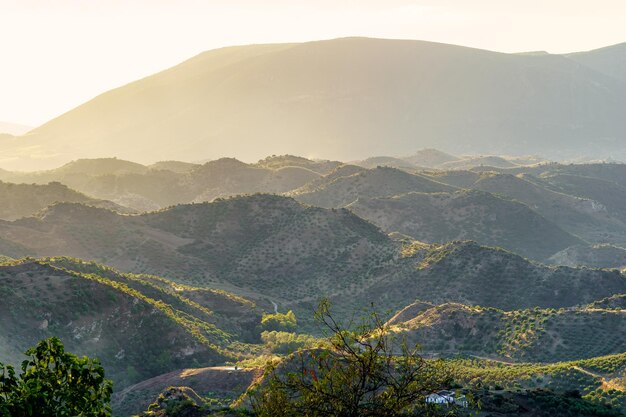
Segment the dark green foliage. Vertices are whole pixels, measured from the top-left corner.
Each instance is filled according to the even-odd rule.
[[[267,331],[292,331],[296,329],[297,325],[297,320],[295,314],[290,310],[284,314],[280,313],[270,314],[263,314],[261,321],[261,325],[263,329]]]
[[[11,417],[34,416],[41,417],[104,417],[112,415],[109,405],[112,389],[112,382],[105,379],[104,370],[99,361],[66,353],[63,345],[58,338],[51,338],[42,341],[34,348],[29,349],[25,354],[31,357],[22,363],[20,376],[16,377],[13,367],[0,363],[0,417]]]
[[[450,384],[450,370],[440,361],[427,361],[417,354],[417,350],[390,336],[386,325],[375,313],[363,319],[361,323],[353,329],[338,324],[332,316],[327,301],[322,301],[316,314],[316,318],[330,334],[327,348],[300,351],[278,366],[269,365],[265,380],[251,391],[252,408],[259,417],[272,417],[276,416],[291,417],[301,416],[316,417],[390,417],[414,415],[418,411],[424,415],[436,414],[437,409],[431,409],[425,405],[425,396]]]
[[[526,205],[477,190],[464,190],[451,193],[408,193],[386,198],[360,199],[350,205],[350,210],[388,232],[396,231],[426,243],[441,243],[459,239],[474,240],[484,245],[501,247],[532,259],[542,260],[567,247],[582,242],[541,216]]]
[[[617,409],[613,409],[604,405],[591,402],[574,395],[555,395],[552,391],[539,390],[529,392],[529,400],[534,403],[539,410],[552,417],[580,417],[584,416],[593,417],[612,417],[623,416],[622,412]]]
[[[290,354],[299,349],[315,346],[316,339],[308,335],[298,334],[279,331],[265,331],[261,333],[261,338],[270,352],[280,354]]]

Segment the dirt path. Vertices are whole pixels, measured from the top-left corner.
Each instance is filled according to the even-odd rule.
[[[586,369],[582,368],[578,366],[573,366],[572,368],[577,370],[590,376],[597,378],[601,380],[602,384],[601,388],[606,391],[613,389],[620,391],[626,391],[626,387],[615,379],[611,380],[607,380],[604,376],[600,374],[594,373]]]

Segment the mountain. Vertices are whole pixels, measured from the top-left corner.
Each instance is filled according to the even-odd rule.
[[[612,296],[592,303],[587,306],[590,309],[615,310],[619,310],[621,311],[626,310],[626,294],[616,294]]]
[[[585,52],[572,53],[565,56],[568,58],[585,66],[612,77],[626,83],[626,42]]]
[[[348,160],[368,158],[392,149],[399,154],[409,154],[417,148],[436,146],[445,152],[483,154],[520,154],[537,153],[553,158],[588,156],[619,158],[626,154],[623,141],[626,124],[621,111],[626,105],[626,82],[575,61],[570,56],[508,54],[423,41],[358,38],[345,38],[302,43],[240,46],[207,51],[169,69],[105,93],[14,140],[4,141],[0,146],[4,169],[47,169],[76,158],[114,156],[146,163],[167,159],[188,161],[230,155],[245,160],[256,160],[270,153],[285,153]]]
[[[33,128],[31,127],[15,123],[1,122],[0,120],[0,134],[8,134],[14,136],[21,135],[26,133]]]
[[[567,248],[553,255],[547,260],[549,263],[568,266],[584,266],[592,268],[612,268],[621,269],[626,268],[626,249],[611,245],[602,244],[598,245],[575,245]]]
[[[316,300],[320,293],[334,293],[346,288],[359,287],[374,276],[376,269],[391,263],[399,250],[399,245],[374,226],[346,210],[330,210],[304,206],[289,198],[259,194],[200,204],[182,205],[142,215],[128,216],[79,204],[59,203],[33,217],[10,222],[0,222],[0,236],[13,246],[29,249],[22,255],[49,256],[67,255],[104,262],[125,271],[154,274],[197,285],[217,286],[244,294],[252,293],[264,300],[270,299],[277,302]]]
[[[311,313],[321,295],[329,295],[341,314],[349,314],[352,309],[374,302],[380,308],[398,310],[418,299],[434,303],[455,302],[509,309],[522,309],[536,306],[556,308],[584,304],[619,293],[626,293],[626,281],[620,272],[545,266],[533,263],[512,253],[465,242],[429,246],[409,240],[395,240],[376,227],[345,209],[327,209],[304,206],[290,198],[259,194],[218,200],[212,203],[181,205],[156,212],[129,216],[79,204],[60,203],[42,211],[35,217],[0,223],[0,253],[12,257],[26,256],[72,256],[104,263],[128,272],[153,274],[191,285],[219,288],[248,297],[270,310],[275,302],[281,311],[293,309],[306,327],[311,325]]]
[[[540,184],[549,189],[558,192],[592,200],[603,206],[610,215],[626,222],[626,184],[622,185],[614,181],[590,177],[580,175],[553,173],[546,173],[537,178],[530,176],[523,177]]]
[[[413,343],[418,341],[426,351],[458,353],[520,361],[549,362],[584,359],[618,353],[622,353],[626,340],[620,336],[626,326],[626,313],[622,310],[585,309],[549,310],[535,309],[519,311],[504,311],[491,308],[471,307],[459,304],[445,304],[419,312],[408,320],[395,325],[398,332],[408,336],[409,341]]]
[[[293,190],[319,177],[318,173],[305,167],[297,166],[285,166],[274,169],[249,165],[232,158],[224,158],[207,163],[190,174],[192,184],[197,184],[203,190],[193,199],[198,202],[210,201],[215,198],[241,194],[249,194],[261,192],[268,193],[280,193]]]
[[[415,170],[417,166],[409,162],[404,159],[392,157],[383,156],[373,157],[360,161],[355,161],[351,163],[368,169],[375,168],[381,166],[385,167],[389,167],[408,170]]]
[[[147,171],[147,167],[138,163],[114,158],[101,158],[97,159],[80,159],[67,163],[54,171],[58,175],[84,174],[92,176],[102,175],[135,174],[142,174]]]
[[[446,162],[439,165],[439,168],[446,170],[457,169],[463,170],[481,166],[485,166],[501,168],[511,168],[518,165],[500,156],[477,156],[475,157],[469,157]]]
[[[454,240],[474,240],[484,245],[501,247],[530,258],[542,260],[572,245],[583,243],[579,239],[564,231],[523,204],[497,197],[489,193],[478,191],[460,191],[453,193],[409,193],[387,198],[360,199],[347,207],[357,215],[373,223],[388,232],[396,231],[420,241],[431,243],[443,243]]]
[[[298,167],[305,168],[323,175],[327,174],[343,164],[342,162],[325,160],[313,160],[293,155],[272,155],[258,161],[256,165],[260,167],[272,169],[278,169],[290,167]]]
[[[412,174],[394,168],[384,167],[378,167],[373,169],[361,171],[351,175],[345,176],[336,172],[322,178],[313,188],[308,185],[302,188],[292,191],[288,194],[303,203],[329,208],[346,206],[361,198],[389,197],[409,192],[440,192],[453,191],[454,188],[445,184],[436,182],[422,175]]]
[[[0,171],[0,180],[19,182],[45,184],[52,181],[62,183],[91,196],[112,201],[139,211],[150,211],[182,203],[209,201],[221,197],[259,192],[276,193],[286,192],[302,186],[320,177],[318,170],[323,172],[330,170],[338,164],[330,161],[313,161],[303,158],[296,164],[269,163],[269,159],[257,164],[247,164],[232,158],[223,158],[200,165],[191,164],[175,161],[157,163],[149,167],[133,162],[112,158],[76,160],[52,170],[31,173]]]
[[[455,187],[469,189],[481,178],[481,173],[468,170],[454,170],[450,171],[435,171],[423,172],[422,174],[434,180],[435,181],[450,185]]]
[[[431,149],[423,149],[418,151],[412,155],[407,157],[401,158],[406,161],[416,166],[429,168],[433,168],[437,167],[442,164],[449,162],[455,161],[459,159],[458,157],[448,154],[439,150],[430,148]]]
[[[178,161],[160,161],[155,163],[148,166],[149,169],[154,170],[161,170],[170,171],[181,174],[190,172],[200,166],[199,164],[190,163]]]
[[[551,190],[535,182],[532,177],[525,176],[521,174],[517,176],[509,174],[484,173],[470,188],[477,189],[500,195],[524,203],[547,219],[553,222],[566,231],[592,243],[608,243],[623,244],[626,234],[626,225],[618,218],[611,216],[604,205],[594,200]]]
[[[67,258],[14,261],[0,266],[0,292],[4,301],[0,304],[0,361],[4,363],[19,364],[22,357],[21,353],[41,339],[55,335],[60,337],[69,351],[99,358],[118,389],[148,378],[183,367],[221,364],[225,361],[246,357],[245,343],[258,341],[257,327],[261,318],[260,311],[253,302],[225,292],[179,285],[161,278],[123,274],[104,266]]]
[[[587,304],[614,294],[622,293],[622,288],[626,287],[626,279],[619,271],[599,270],[540,265],[505,250],[480,246],[474,242],[451,242],[444,245],[434,245],[424,248],[423,244],[413,248],[410,244],[404,247],[403,256],[395,270],[389,268],[381,273],[384,277],[373,282],[350,299],[354,305],[366,305],[372,303],[397,311],[417,300],[435,304],[451,302],[497,308],[504,310],[526,309],[535,307],[550,308],[570,307]],[[333,299],[340,305],[342,296]]]
[[[46,185],[26,184],[17,184],[7,183],[0,181],[0,219],[7,220],[14,220],[19,218],[32,216],[41,210],[57,202],[67,202],[82,203],[91,206],[104,208],[127,214],[133,213],[134,211],[109,201],[95,199],[73,190],[62,184],[57,182],[52,182]]]

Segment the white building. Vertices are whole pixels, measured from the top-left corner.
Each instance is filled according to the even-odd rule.
[[[463,407],[468,407],[469,403],[465,395],[458,394],[454,391],[444,390],[436,393],[431,394],[426,397],[426,403],[432,404],[447,405],[457,405]]]

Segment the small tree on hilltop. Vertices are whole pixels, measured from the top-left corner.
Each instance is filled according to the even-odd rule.
[[[54,337],[42,341],[34,348],[29,349],[25,354],[31,357],[22,363],[22,372],[17,378],[13,366],[0,364],[0,417],[24,417],[28,416],[47,417],[108,417],[112,415],[109,405],[112,389],[112,382],[104,378],[104,369],[97,360],[77,356],[64,351],[64,346],[58,338]]]
[[[250,395],[253,411],[260,417],[294,417],[298,416],[315,417],[392,417],[437,414],[437,408],[426,404],[425,400],[427,395],[449,386],[451,379],[451,370],[441,361],[427,361],[419,355],[417,346],[411,347],[405,341],[396,337],[377,313],[371,313],[353,330],[343,327],[331,315],[329,302],[323,299],[316,313],[316,319],[329,334],[328,347],[321,349],[299,351],[280,365],[267,367],[265,380],[252,390]]]
[[[270,331],[294,331],[297,327],[297,320],[295,314],[290,310],[286,313],[276,313],[272,314],[264,313],[261,320],[261,326],[263,330]]]

